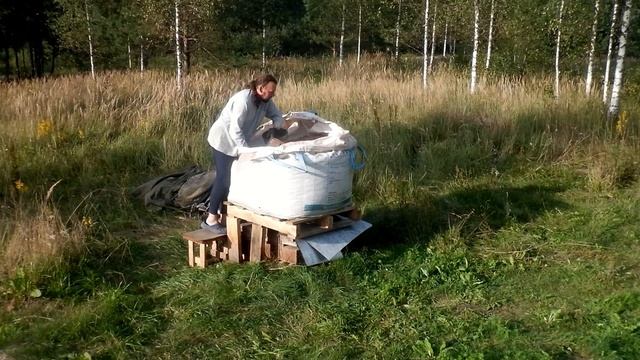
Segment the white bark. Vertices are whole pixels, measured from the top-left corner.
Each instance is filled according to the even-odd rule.
[[[266,21],[264,15],[264,9],[263,7],[262,22],[262,68],[264,69],[266,66]]]
[[[358,11],[359,9],[358,16],[358,31],[357,52],[357,63],[358,65],[360,61],[361,51],[361,39],[362,19],[362,5],[360,1],[358,4]]]
[[[399,48],[400,28],[401,14],[402,4],[402,0],[398,0],[398,12],[396,26],[395,47],[395,58],[397,61],[399,54]]]
[[[599,11],[599,0],[595,0],[595,6],[594,17],[592,27],[592,33],[591,37],[590,48],[588,56],[588,64],[586,82],[586,87],[585,91],[587,96],[589,96],[591,92],[592,87],[593,69],[593,59],[595,51],[595,47],[597,36],[597,23]]]
[[[181,90],[181,70],[182,66],[181,61],[180,45],[179,36],[179,0],[175,0],[175,34],[176,56],[176,66],[177,64],[176,71],[177,69],[176,76],[177,86],[178,90]]]
[[[632,0],[626,0],[624,11],[622,17],[622,24],[618,44],[618,52],[614,77],[614,81],[612,87],[611,99],[608,113],[609,119],[614,119],[617,117],[619,110],[619,101],[621,88],[623,77],[623,70],[626,47],[632,4]]]
[[[561,32],[561,28],[564,6],[564,0],[561,0],[558,19],[557,32],[556,52],[555,59],[555,78],[554,95],[557,99],[559,96],[559,81],[560,73],[559,66],[560,52]]]
[[[433,21],[432,28],[431,50],[431,51],[429,63],[429,70],[428,68],[429,73],[431,73],[433,68],[433,64],[435,47],[435,34],[436,30],[437,10],[437,2],[436,4],[435,2],[434,7]]]
[[[88,8],[88,4],[87,0],[85,0],[85,7],[86,21],[88,34],[89,52],[90,58],[91,74],[93,79],[95,79],[95,72],[94,61],[93,52],[92,35],[91,30],[89,13]]]
[[[478,43],[479,41],[479,11],[478,0],[474,0],[474,30],[473,51],[472,58],[471,71],[470,92],[474,93],[476,88],[477,68]]]
[[[132,68],[131,48],[129,38],[128,38],[127,42],[128,60],[128,69],[131,70]]]
[[[485,69],[489,69],[490,63],[491,54],[492,46],[492,40],[493,28],[495,9],[495,0],[491,0],[490,20],[489,29],[488,40],[487,49],[486,60]]]
[[[447,40],[448,30],[448,21],[446,21],[445,24],[445,28],[443,44],[443,52],[442,56],[445,57],[446,57]]]
[[[343,61],[343,45],[344,41],[345,25],[345,5],[343,2],[342,9],[342,14],[341,31],[339,49],[339,66],[342,67]]]
[[[425,0],[424,24],[423,43],[423,82],[423,88],[426,89],[427,85],[427,75],[428,59],[427,55],[428,43],[428,26],[429,4],[429,0]]]
[[[144,56],[142,40],[142,36],[140,36],[140,71],[143,72],[144,70]]]
[[[609,82],[610,72],[611,58],[613,46],[613,40],[614,40],[617,17],[618,7],[618,0],[614,0],[614,4],[609,37],[607,56],[604,78],[603,83],[603,97],[602,99],[605,104],[607,103],[609,94]]]

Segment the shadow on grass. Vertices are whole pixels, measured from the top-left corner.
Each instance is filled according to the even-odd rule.
[[[412,203],[389,207],[381,206],[367,209],[364,219],[372,223],[374,228],[366,232],[350,246],[355,249],[362,248],[383,249],[399,244],[429,243],[435,236],[456,226],[462,236],[471,235],[480,231],[497,231],[510,223],[527,223],[551,210],[569,208],[568,204],[558,198],[557,194],[567,190],[561,186],[543,186],[529,185],[521,187],[478,186],[452,192],[442,196],[433,197],[426,195]]]

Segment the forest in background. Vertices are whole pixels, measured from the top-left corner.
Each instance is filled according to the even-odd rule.
[[[508,1],[504,0],[366,0],[356,1],[334,0],[267,0],[259,2],[244,0],[138,0],[134,1],[68,0],[32,0],[18,1],[1,0],[0,5],[0,73],[9,79],[81,72],[132,69],[173,69],[177,66],[175,53],[179,51],[183,72],[199,69],[241,66],[262,58],[263,66],[272,58],[293,56],[358,57],[362,54],[383,53],[393,59],[418,64],[417,56],[422,54],[427,36],[427,52],[434,52],[437,59],[453,55],[448,59],[461,67],[468,67],[474,52],[474,11],[478,8],[478,66],[498,73],[518,75],[533,72],[554,72],[558,31],[562,34],[559,44],[559,68],[563,75],[586,76],[594,21],[596,38],[594,52],[597,83],[601,84],[608,50],[614,4],[618,3],[613,52],[615,52],[624,0],[575,1],[549,0]],[[636,58],[640,52],[640,28],[632,25],[629,29],[627,52],[628,58]],[[634,7],[631,14],[631,24],[637,24],[638,11]],[[429,3],[428,26],[424,25],[425,5]],[[629,77],[640,80],[640,71],[633,69]],[[179,27],[176,33],[176,13],[179,13]],[[490,50],[492,62],[486,61]]]

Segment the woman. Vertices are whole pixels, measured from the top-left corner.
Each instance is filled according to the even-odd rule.
[[[230,175],[231,165],[238,155],[238,147],[248,147],[248,142],[255,134],[265,116],[273,121],[274,127],[281,128],[285,127],[285,122],[280,111],[271,100],[275,94],[278,82],[274,76],[269,74],[265,74],[256,78],[249,83],[248,88],[238,92],[231,97],[210,129],[207,140],[213,150],[213,159],[216,172],[216,176],[210,194],[208,214],[206,220],[201,223],[201,227],[217,234],[226,234],[226,228],[220,223],[221,217],[220,213],[222,203],[228,196],[230,184]],[[278,139],[273,139],[270,145],[279,145]]]

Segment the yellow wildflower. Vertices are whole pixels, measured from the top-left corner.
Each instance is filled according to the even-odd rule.
[[[36,132],[37,138],[41,138],[46,136],[48,135],[52,132],[53,128],[53,121],[50,119],[44,119],[38,122]]]
[[[20,192],[25,192],[28,190],[28,186],[23,182],[19,179],[14,181],[14,185],[17,191],[18,190]]]
[[[94,224],[94,222],[92,218],[87,216],[83,216],[82,219],[82,224],[86,227],[92,227]]]

